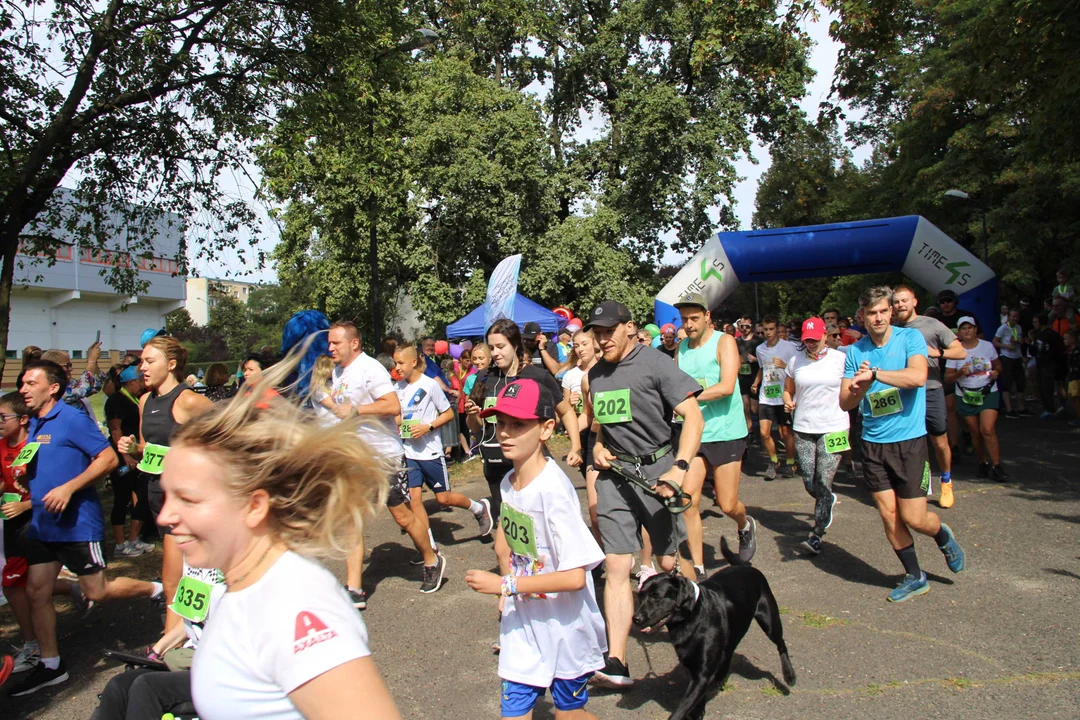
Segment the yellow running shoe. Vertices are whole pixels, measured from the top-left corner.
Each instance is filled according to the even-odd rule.
[[[951,482],[940,484],[940,489],[939,506],[946,509],[952,507],[954,503],[954,496]]]

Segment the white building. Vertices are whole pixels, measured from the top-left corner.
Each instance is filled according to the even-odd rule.
[[[6,354],[8,360],[21,359],[23,347],[33,345],[46,349],[61,349],[69,352],[74,360],[82,359],[100,330],[103,353],[140,350],[140,336],[146,329],[164,327],[164,315],[185,305],[185,278],[179,276],[176,258],[184,249],[181,217],[163,212],[152,242],[153,258],[131,257],[125,239],[118,234],[108,253],[79,247],[73,236],[61,228],[52,232],[62,243],[55,254],[56,262],[51,268],[43,258],[18,254],[11,303],[10,326]],[[146,292],[136,297],[120,296],[106,283],[101,271],[120,263],[138,263],[140,279],[149,283]],[[110,225],[121,228],[124,222],[117,217]],[[19,363],[9,362],[7,367],[17,371]],[[59,202],[63,201],[64,192],[58,192]]]
[[[187,297],[185,306],[194,324],[198,326],[206,326],[209,321],[210,310],[216,303],[218,297],[231,296],[243,304],[247,304],[251,290],[259,285],[255,283],[250,283],[224,279],[206,278],[186,278]]]

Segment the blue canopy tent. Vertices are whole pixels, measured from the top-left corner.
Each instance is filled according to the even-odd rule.
[[[537,322],[544,333],[555,334],[568,323],[566,319],[518,293],[514,295],[512,320],[520,327],[529,322]],[[486,332],[485,316],[487,307],[486,302],[461,319],[448,325],[446,332],[447,338],[472,338],[483,337]]]

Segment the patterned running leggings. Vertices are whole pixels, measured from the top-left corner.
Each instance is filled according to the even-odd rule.
[[[810,434],[795,432],[795,446],[800,471],[802,475],[805,489],[815,500],[815,522],[814,533],[821,538],[831,521],[834,497],[831,488],[841,457],[840,453],[831,454],[826,451],[825,436],[821,434]]]

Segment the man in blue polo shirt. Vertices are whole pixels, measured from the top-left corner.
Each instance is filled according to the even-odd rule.
[[[926,342],[918,330],[891,326],[893,293],[890,287],[873,287],[860,296],[860,306],[867,334],[849,349],[840,394],[840,407],[846,411],[858,408],[863,419],[862,442],[864,477],[886,529],[886,536],[905,568],[905,577],[889,596],[889,601],[901,602],[929,591],[929,584],[919,565],[911,531],[933,537],[945,557],[949,569],[956,574],[965,568],[966,557],[949,527],[927,508],[930,474],[926,436],[925,412],[926,404],[925,386],[928,370]]]
[[[41,662],[9,693],[13,696],[28,695],[41,688],[65,682],[69,677],[58,653],[55,609],[52,603],[53,584],[63,564],[78,577],[79,584],[89,601],[141,597],[160,598],[162,585],[123,577],[110,579],[105,576],[106,559],[100,543],[104,536],[104,517],[94,484],[119,463],[106,438],[87,415],[59,401],[66,386],[66,374],[60,366],[47,360],[27,364],[20,389],[31,415],[28,442],[12,466],[31,494],[32,516],[23,548],[29,566],[27,592],[30,600],[32,621],[40,646]]]

